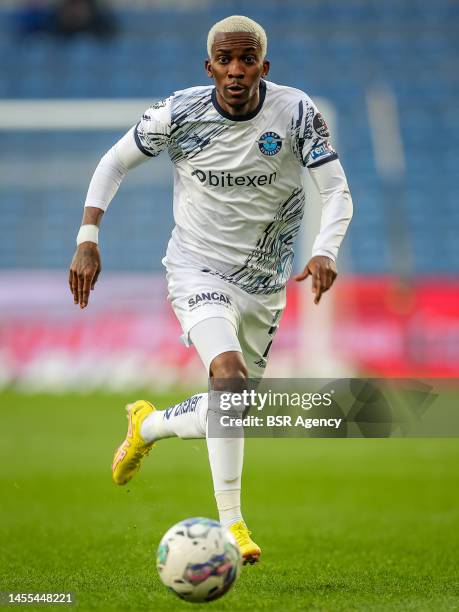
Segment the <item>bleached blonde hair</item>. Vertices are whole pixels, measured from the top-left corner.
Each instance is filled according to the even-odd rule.
[[[212,48],[215,41],[215,37],[217,33],[248,32],[254,34],[260,43],[263,59],[265,58],[267,51],[267,38],[266,33],[262,26],[253,20],[245,16],[235,15],[226,18],[214,24],[208,33],[207,44],[207,50],[209,58],[211,57]]]

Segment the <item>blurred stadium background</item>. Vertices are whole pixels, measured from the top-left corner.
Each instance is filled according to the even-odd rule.
[[[100,14],[91,0],[0,0],[0,531],[0,591],[75,592],[81,610],[178,610],[182,605],[160,586],[153,569],[154,548],[167,527],[186,516],[216,516],[205,441],[160,443],[131,487],[114,487],[109,478],[113,449],[126,430],[122,406],[142,389],[161,408],[184,399],[191,388],[203,390],[207,381],[201,365],[179,342],[180,330],[168,303],[161,261],[172,225],[172,175],[165,155],[130,173],[104,219],[101,242],[104,269],[87,310],[74,307],[66,281],[88,183],[99,158],[153,100],[185,87],[208,82],[203,70],[207,29],[228,14],[245,13],[262,23],[268,31],[272,81],[302,88],[320,103],[335,132],[335,140],[351,186],[356,211],[340,257],[338,282],[315,309],[308,287],[290,284],[288,306],[269,361],[269,376],[362,376],[459,377],[459,210],[457,192],[459,152],[459,2],[451,0],[254,0],[247,2],[220,0],[107,0]],[[244,572],[234,590],[217,605],[220,610],[395,610],[458,610],[458,444],[452,439],[331,440],[327,439],[246,440],[244,514],[264,552],[263,563]],[[312,195],[297,255],[297,270],[303,266],[321,212]],[[459,396],[456,387],[449,396],[454,410]]]
[[[167,302],[161,261],[172,225],[172,178],[166,154],[135,171],[127,178],[104,220],[101,243],[104,270],[88,309],[82,313],[73,304],[67,288],[67,274],[88,183],[100,156],[134,123],[151,100],[168,95],[174,90],[208,82],[203,70],[206,32],[215,21],[231,13],[248,14],[262,23],[268,31],[272,81],[298,87],[324,102],[324,113],[335,124],[336,143],[354,195],[355,215],[340,258],[340,278],[319,309],[312,310],[309,288],[289,286],[289,305],[272,352],[270,376],[321,374],[331,376],[354,372],[383,376],[457,376],[459,372],[459,208],[457,204],[457,169],[459,161],[459,2],[452,0],[345,0],[255,0],[251,3],[207,0],[106,1],[101,15],[81,13],[85,1],[1,0],[0,17],[0,385],[47,390],[167,386],[206,379],[195,357],[178,343],[180,331]],[[300,269],[306,260],[307,235],[300,242],[296,265]],[[306,227],[314,227],[319,211],[310,202]]]

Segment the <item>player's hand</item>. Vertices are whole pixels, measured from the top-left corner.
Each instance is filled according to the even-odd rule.
[[[325,256],[315,256],[310,259],[303,272],[293,277],[295,281],[299,282],[305,280],[308,276],[312,276],[312,292],[315,294],[314,303],[318,304],[323,293],[330,289],[337,275],[337,269],[334,261]]]
[[[75,304],[79,304],[80,308],[84,308],[88,305],[90,290],[94,289],[101,270],[101,262],[100,253],[97,244],[90,242],[83,242],[78,246],[71,263],[69,274],[69,282],[70,290],[73,296]]]

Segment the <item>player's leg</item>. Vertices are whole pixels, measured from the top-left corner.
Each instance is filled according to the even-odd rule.
[[[238,311],[242,313],[238,328],[238,338],[243,356],[245,369],[245,376],[249,378],[251,388],[262,378],[267,364],[269,354],[285,304],[285,292],[280,292],[271,296],[252,296],[242,291],[238,292],[234,291],[233,296]],[[243,520],[230,527],[240,546],[241,550],[245,552],[245,562],[254,562],[258,560],[261,552],[258,546],[251,540],[249,532]],[[225,494],[224,490],[219,497],[216,493],[217,500],[223,510],[225,503],[232,513],[236,514],[238,498],[233,495],[238,491],[230,490]],[[209,405],[208,422],[208,429],[211,422],[212,412]],[[216,376],[222,376],[215,368],[211,373]],[[208,435],[208,446],[213,443],[218,440],[211,440]],[[241,471],[242,469],[242,453],[241,455]]]
[[[239,393],[247,388],[247,369],[242,352],[228,352],[217,356],[210,365],[211,383],[212,389],[210,394],[207,425],[208,429],[207,442],[215,494],[220,521],[223,525],[229,528],[237,541],[240,548],[244,563],[254,563],[260,559],[261,549],[252,539],[241,512],[241,484],[243,464],[244,442],[244,431],[242,426],[225,427],[224,435],[219,423],[222,413],[218,400],[225,394]],[[243,407],[231,415],[234,417],[242,417]]]
[[[252,540],[241,513],[241,480],[243,464],[244,438],[242,427],[225,428],[224,436],[218,424],[221,415],[219,399],[223,393],[240,392],[247,388],[247,369],[238,339],[235,325],[228,318],[214,318],[200,321],[190,331],[190,337],[202,360],[211,378],[211,391],[208,397],[207,434],[207,444],[216,500],[220,522],[230,529],[238,542],[245,563],[258,561],[261,550]],[[226,342],[217,342],[218,338],[226,338]]]
[[[156,411],[152,404],[143,400],[136,402],[128,407],[129,428],[127,437],[116,453],[113,468],[113,479],[118,484],[125,484],[139,469],[142,459],[146,456],[156,440],[174,436],[185,438],[202,437],[206,436],[206,423],[209,406],[209,394],[203,393],[192,397],[177,405],[162,411]],[[220,521],[232,531],[238,542],[245,562],[253,562],[259,559],[260,549],[251,539],[241,513],[241,480],[244,442],[243,428],[234,428],[229,436],[207,436],[208,451]],[[212,379],[212,392],[210,402],[220,392],[229,392],[245,389],[247,381],[247,371],[233,322],[223,317],[211,317],[196,324],[190,331],[190,337]],[[212,416],[218,417],[218,410],[211,410]]]
[[[193,396],[179,403],[164,410],[157,410],[149,401],[139,400],[127,406],[128,430],[125,440],[116,451],[112,467],[113,480],[116,484],[124,485],[134,476],[139,469],[143,458],[147,456],[156,441],[166,438],[177,437],[186,439],[206,437],[208,401],[208,393],[202,393]],[[218,317],[212,317],[195,326],[201,331],[195,333],[199,347],[198,351],[208,373],[212,359],[218,354],[228,351],[241,351],[236,335],[234,325],[226,319]]]

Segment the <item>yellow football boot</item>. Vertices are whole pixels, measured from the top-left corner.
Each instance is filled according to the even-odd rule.
[[[137,472],[140,468],[141,461],[148,454],[154,443],[148,443],[144,441],[140,434],[141,425],[144,419],[156,409],[151,403],[144,400],[139,400],[126,406],[127,416],[129,422],[127,434],[126,438],[116,451],[114,457],[112,467],[112,476],[115,484],[122,485],[126,484]]]
[[[251,533],[243,521],[239,521],[229,527],[229,530],[235,538],[239,546],[243,560],[244,565],[248,563],[253,564],[260,560],[259,559],[261,554],[261,549],[250,537]]]

